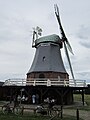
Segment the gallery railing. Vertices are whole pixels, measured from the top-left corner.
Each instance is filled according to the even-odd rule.
[[[74,85],[73,79],[58,79],[54,78],[50,79],[46,78],[40,79],[42,78],[36,78],[34,79],[29,79],[31,80],[27,79],[29,80],[23,79],[10,79],[6,80],[4,84],[2,85],[5,86],[27,86],[25,85],[30,86],[37,86],[41,85],[48,86],[63,86],[78,87],[86,87],[86,80],[78,80],[80,79],[75,80],[75,84]]]

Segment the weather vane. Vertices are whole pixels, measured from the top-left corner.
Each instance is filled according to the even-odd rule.
[[[37,26],[36,28],[33,28],[33,34],[32,47],[36,46],[35,45],[35,40],[39,38],[38,37],[42,35],[42,29],[41,28]]]

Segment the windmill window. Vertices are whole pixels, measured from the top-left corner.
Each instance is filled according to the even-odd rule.
[[[43,55],[43,61],[47,60],[46,59],[45,55],[44,57]]]

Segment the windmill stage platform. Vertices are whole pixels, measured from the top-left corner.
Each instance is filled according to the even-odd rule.
[[[81,91],[82,98],[82,102],[84,106],[84,91],[87,87],[86,85],[86,81],[84,80],[76,80],[76,86],[73,81],[74,80],[64,80],[60,81],[55,79],[51,80],[51,81],[47,79],[47,80],[45,79],[43,80],[39,78],[37,79],[35,79],[31,81],[28,81],[28,84],[27,81],[28,80],[22,79],[10,79],[6,80],[4,84],[0,88],[1,93],[0,95],[0,99],[8,100],[12,99],[15,94],[21,95],[20,94],[22,93],[20,92],[23,88],[24,90],[22,94],[23,94],[28,97],[28,98],[34,94],[38,94],[39,96],[39,103],[43,103],[44,99],[48,98],[46,97],[52,97],[50,98],[56,99],[56,104],[62,105],[66,104],[65,105],[73,104],[74,100],[73,99],[73,92],[77,90],[80,91]],[[32,104],[31,97],[30,100],[27,101],[27,103]]]

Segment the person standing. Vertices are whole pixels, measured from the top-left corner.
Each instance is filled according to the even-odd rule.
[[[35,104],[36,102],[36,95],[34,93],[32,96],[32,103]]]

